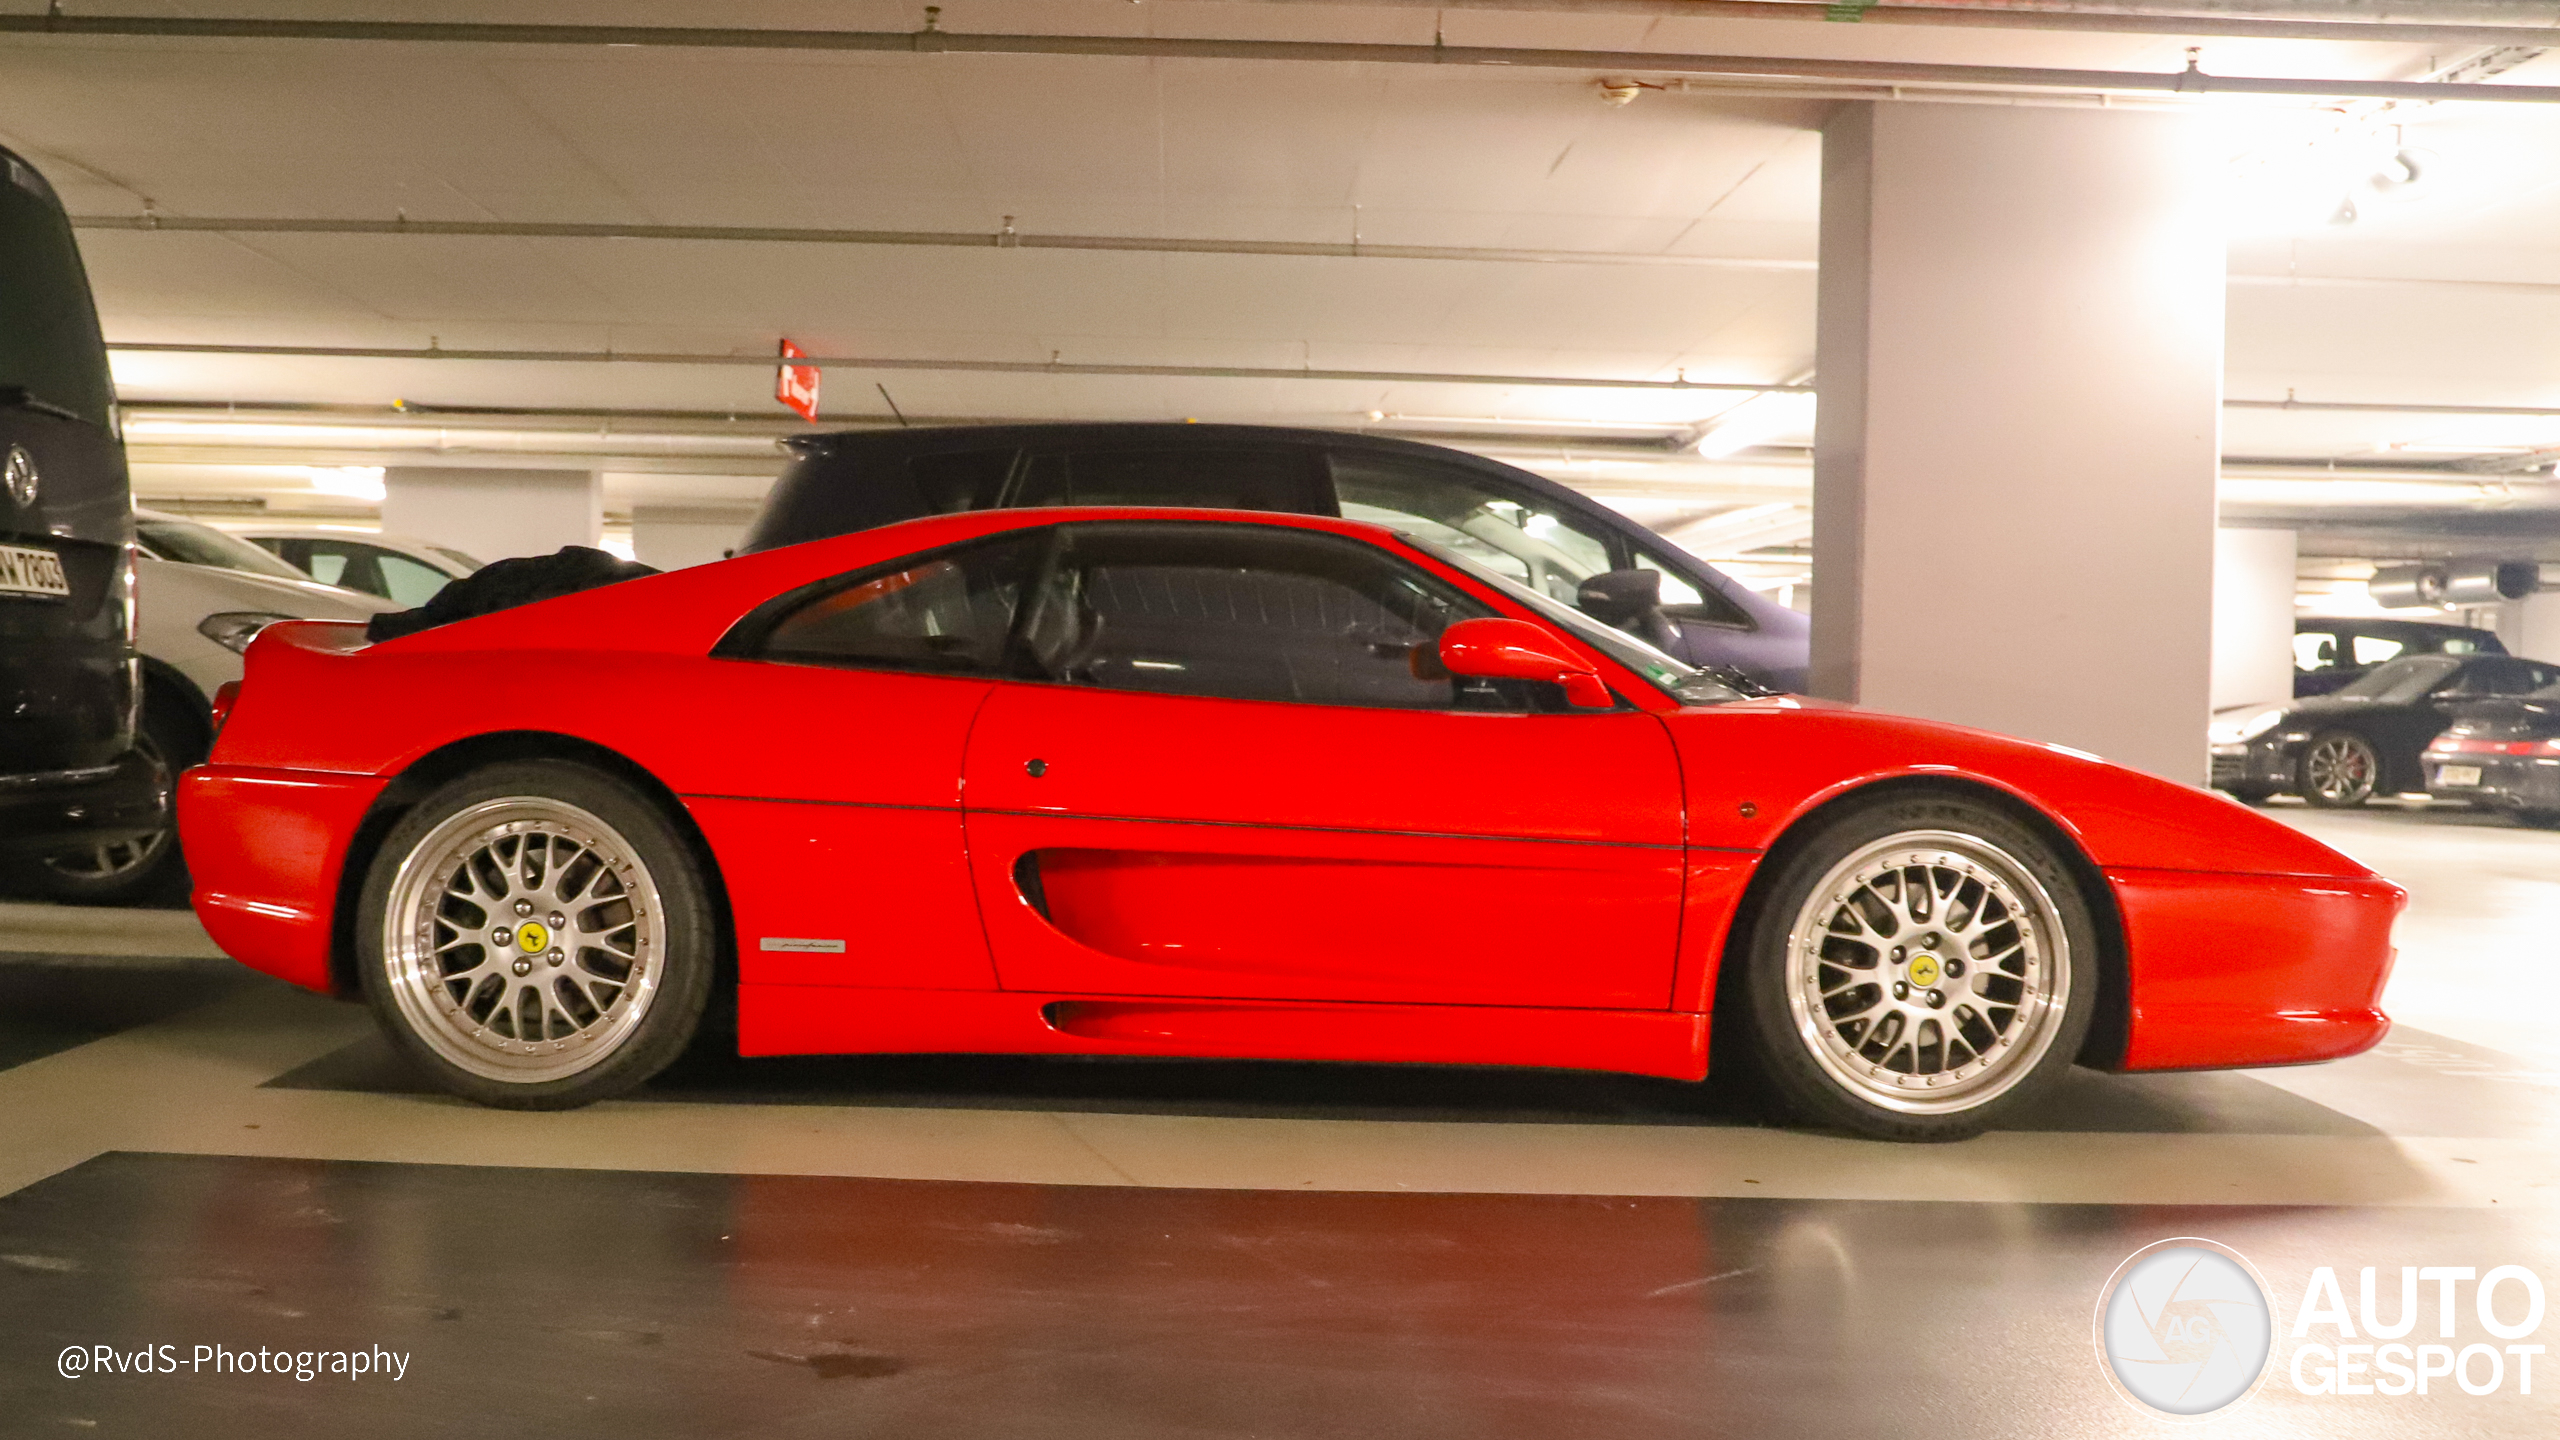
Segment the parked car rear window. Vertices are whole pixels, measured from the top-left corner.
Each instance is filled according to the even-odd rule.
[[[90,292],[70,228],[46,180],[15,157],[0,155],[0,255],[8,258],[0,268],[0,388],[23,388],[30,398],[101,426],[109,424],[113,395]]]

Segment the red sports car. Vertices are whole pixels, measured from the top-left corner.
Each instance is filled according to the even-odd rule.
[[[280,623],[259,636],[210,762],[183,778],[180,819],[203,923],[234,957],[314,991],[367,998],[404,1052],[454,1092],[502,1107],[566,1108],[629,1090],[686,1048],[714,1001],[733,998],[743,1054],[945,1051],[1435,1062],[1589,1068],[1693,1079],[1731,1062],[1803,1120],[1893,1139],[1970,1135],[2049,1087],[2072,1062],[2131,1070],[2285,1064],[2349,1056],[2377,1042],[2399,890],[2348,858],[2232,802],[2057,747],[1790,697],[1747,697],[1542,593],[1543,581],[1376,527],[1322,518],[1187,510],[991,511],[919,520],[575,593],[369,645],[356,625]]]

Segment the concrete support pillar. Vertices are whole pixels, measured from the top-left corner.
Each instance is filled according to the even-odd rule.
[[[383,530],[444,544],[486,561],[517,556],[548,554],[566,545],[599,546],[602,536],[601,477],[589,471],[430,467],[394,467],[384,473]]]
[[[644,506],[634,508],[632,519],[634,557],[640,562],[666,571],[719,560],[741,543],[754,512],[719,508]]]
[[[2160,113],[1877,102],[1846,105],[1825,131],[1818,341],[1813,689],[1820,695],[2072,745],[2185,782],[2205,778],[2223,318],[2224,237],[2213,197],[2221,163],[2200,120]]]
[[[2500,608],[2515,611],[2515,622],[2512,629],[2503,623],[2500,627],[2501,638],[2512,653],[2534,659],[2560,663],[2560,590],[2545,590]]]
[[[2216,532],[2214,550],[2211,673],[2211,708],[2288,700],[2295,671],[2292,644],[2297,608],[2297,535],[2291,530],[2223,528]]]

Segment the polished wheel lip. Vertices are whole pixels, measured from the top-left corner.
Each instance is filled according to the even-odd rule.
[[[1900,1115],[1933,1116],[1963,1113],[1986,1105],[2034,1073],[2054,1043],[2070,1004],[2071,942],[2052,897],[2024,863],[2001,846],[1981,836],[1950,830],[1922,829],[1898,832],[1860,846],[1827,870],[1802,902],[1787,936],[1784,988],[1797,1039],[1824,1075],[1850,1097]],[[1879,946],[1878,981],[1897,967],[1884,958],[1891,944],[1948,929],[1935,906],[1962,894],[1967,884],[1979,884],[2010,913],[2024,918],[2018,941],[2021,993],[1997,1044],[1977,1061],[1932,1073],[1901,1073],[1860,1055],[1825,1009],[1821,970],[1841,968],[1820,959],[1822,942],[1853,897],[1866,892],[1897,915],[1897,931]],[[1932,874],[1933,905],[1928,919],[1913,921],[1907,906],[1869,888],[1886,874],[1916,867]],[[1936,1012],[1924,1003],[1882,998],[1867,1014],[1902,1013],[1905,1035],[1916,1035],[1922,1019],[1945,1024],[1962,1000]],[[1939,896],[1936,877],[1952,877],[1954,888]],[[1977,926],[1984,904],[1977,900],[1966,927]],[[1898,1037],[1888,1059],[1907,1048]]]
[[[598,817],[572,803],[542,796],[511,796],[472,804],[437,825],[407,851],[392,879],[382,924],[383,958],[388,991],[406,1030],[443,1060],[484,1079],[528,1085],[567,1080],[593,1069],[625,1046],[650,1012],[663,976],[667,927],[662,891],[626,836]],[[504,843],[538,836],[567,841],[590,855],[619,882],[634,911],[628,924],[597,931],[570,924],[576,939],[632,931],[628,978],[590,1024],[561,1039],[545,1039],[527,1041],[498,1034],[453,1000],[437,958],[436,934],[441,906],[467,862]],[[592,904],[592,878],[574,896],[562,897],[554,890],[566,866],[547,865],[543,883],[526,888],[520,871],[511,876],[509,896],[487,896],[476,888],[467,895],[475,905],[522,899],[546,919],[555,907],[571,917],[581,904]],[[542,955],[522,956],[507,950],[509,966],[497,966],[493,945],[483,970],[498,977],[513,1001],[562,971]],[[515,964],[526,964],[541,977],[528,973],[501,974]],[[561,962],[587,974],[578,955]],[[511,912],[502,917],[511,929],[520,917]],[[460,934],[447,950],[472,939]]]
[[[2353,736],[2330,736],[2314,741],[2303,757],[2306,786],[2325,800],[2342,804],[2369,798],[2376,790],[2378,759],[2369,745]],[[2360,778],[2349,778],[2344,774],[2351,758],[2363,772]]]

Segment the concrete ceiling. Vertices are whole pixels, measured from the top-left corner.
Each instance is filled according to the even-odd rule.
[[[1787,383],[1811,369],[1819,127],[1838,88],[1658,89],[1606,104],[1599,71],[1080,56],[914,54],[0,34],[0,139],[43,165],[78,216],[815,228],[1103,236],[1594,252],[1648,263],[1168,253],[721,240],[83,230],[110,339],[129,343],[768,356],[783,335],[814,353],[888,359]],[[2247,195],[2302,181],[2291,208],[2235,216],[2227,389],[2237,399],[2560,408],[2560,105],[2216,100]],[[304,467],[549,456],[604,468],[615,505],[751,502],[787,430],[762,365],[339,358],[125,351],[116,358],[146,490],[326,509]],[[1801,544],[1770,504],[1802,504],[1801,425],[1725,464],[1646,447],[1737,403],[1734,392],[1523,385],[845,368],[826,375],[826,415],[837,424],[909,417],[1203,418],[1450,434],[1617,499],[1656,524],[1703,522],[1702,549]],[[1806,23],[1581,10],[1164,0],[952,0],[944,31],[1430,43],[1663,51],[2175,72],[2193,43],[2216,74],[2419,79],[2470,53],[2457,45]],[[2439,472],[2453,458],[2560,443],[2560,416],[2235,409],[2225,417],[2235,516],[2543,512],[2539,482]],[[121,0],[120,13],[916,30],[922,7],[887,3],[155,3]],[[2397,146],[2422,152],[2424,183],[2397,199],[2363,189],[2355,225],[2327,224],[2332,205]],[[2301,462],[2389,468],[2324,492],[2305,485]],[[2560,84],[2547,55],[2507,68],[2499,83]],[[204,405],[341,406],[225,417]]]

